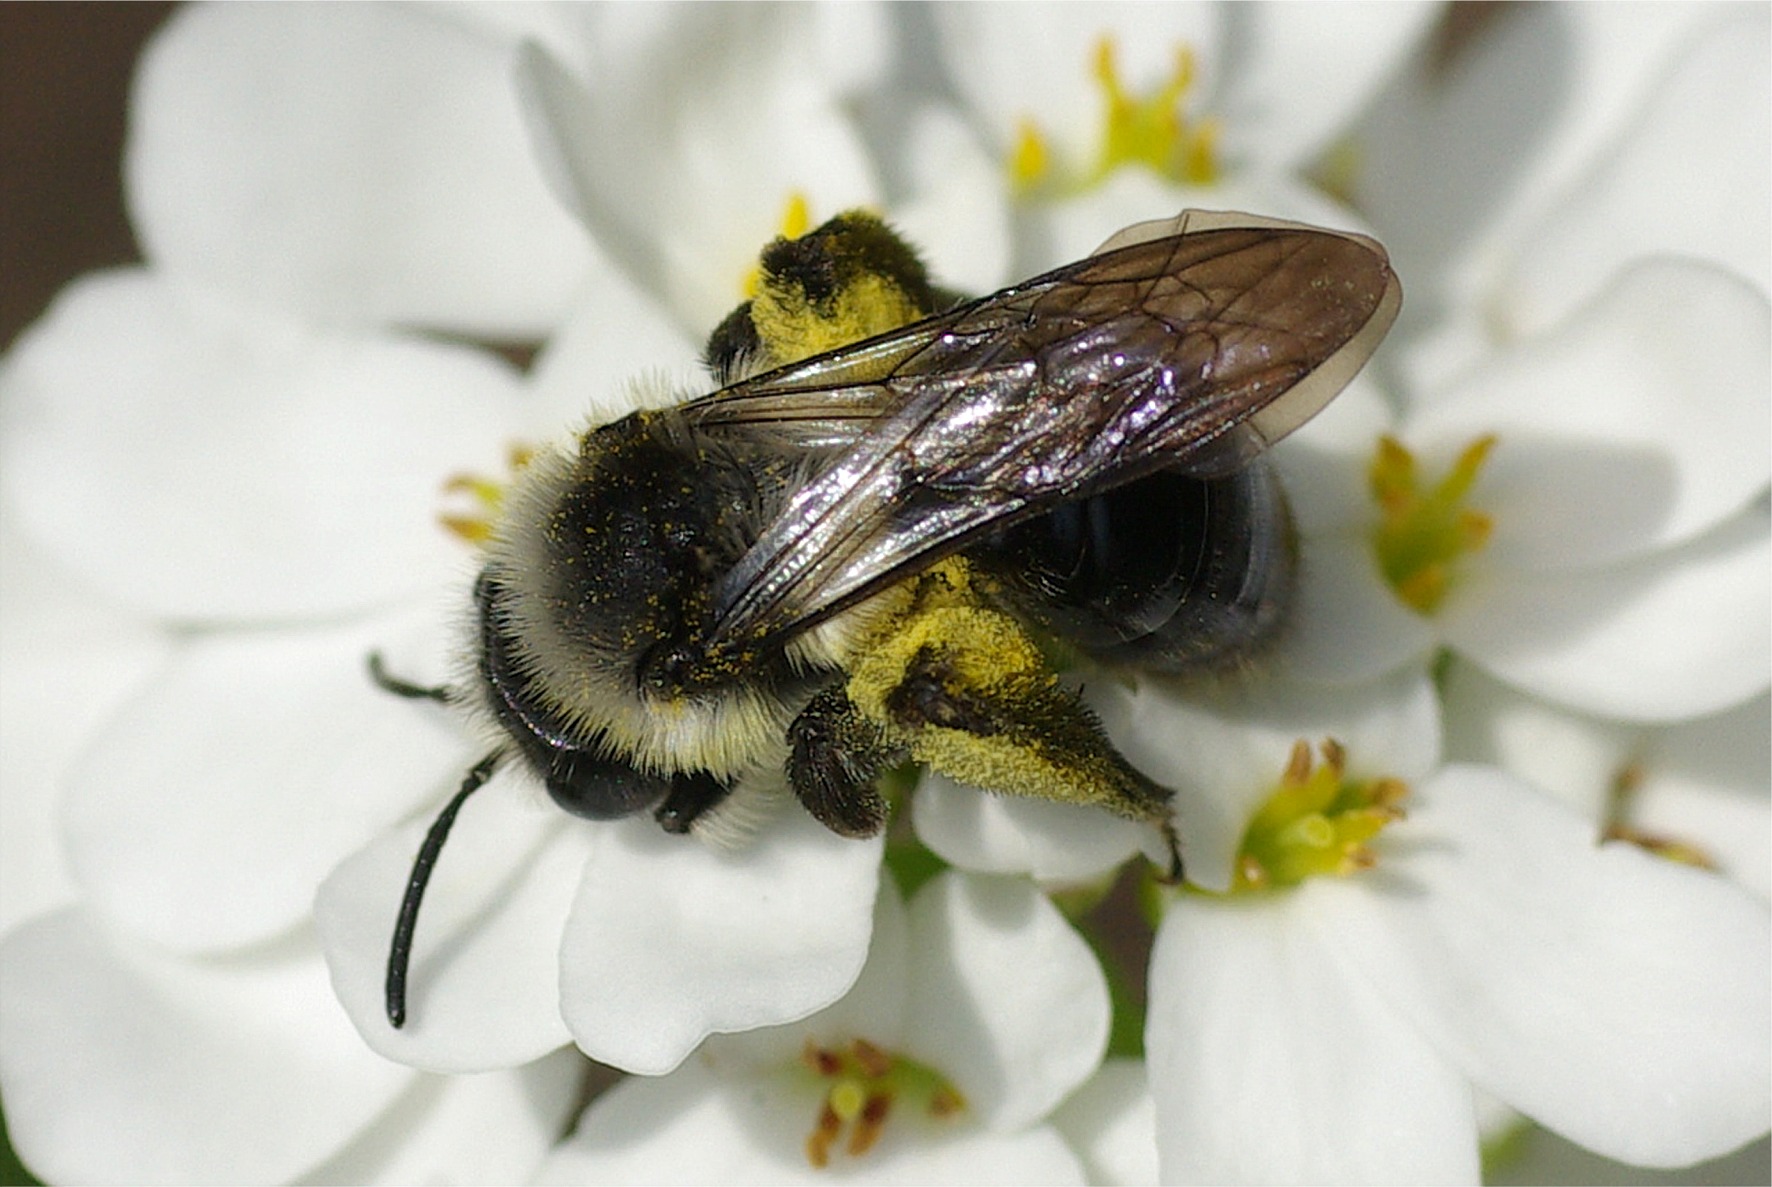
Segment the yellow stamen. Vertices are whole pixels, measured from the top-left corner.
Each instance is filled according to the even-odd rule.
[[[1374,540],[1380,570],[1400,600],[1424,615],[1437,611],[1455,582],[1459,561],[1486,546],[1495,525],[1488,514],[1465,506],[1465,501],[1497,438],[1488,434],[1467,445],[1445,475],[1434,485],[1425,484],[1414,456],[1394,438],[1383,436],[1368,471],[1369,487],[1380,512]]]
[[[1408,787],[1398,779],[1348,780],[1345,751],[1332,739],[1325,739],[1318,747],[1322,762],[1314,762],[1309,744],[1301,739],[1294,744],[1276,788],[1257,810],[1245,832],[1238,857],[1232,892],[1245,892],[1294,885],[1310,876],[1346,876],[1375,866],[1378,857],[1369,844],[1386,825],[1404,816],[1400,806]]]
[[[466,512],[441,512],[438,519],[446,530],[473,545],[480,546],[490,539],[503,509],[505,492],[516,473],[529,463],[534,453],[533,448],[520,444],[512,444],[507,451],[508,474],[503,480],[467,473],[452,476],[444,482],[443,490],[446,495],[465,495],[471,506]]]
[[[828,1081],[813,1129],[805,1143],[809,1164],[820,1169],[829,1165],[831,1152],[847,1127],[848,1135],[843,1148],[848,1157],[862,1157],[877,1144],[891,1115],[900,1102],[910,1102],[934,1120],[949,1117],[964,1109],[964,1098],[938,1071],[916,1061],[893,1053],[861,1037],[841,1046],[823,1046],[809,1042],[802,1052],[803,1063],[821,1080]]]
[[[1091,54],[1090,73],[1100,93],[1102,106],[1100,129],[1091,164],[1062,171],[1055,167],[1049,137],[1029,119],[1022,119],[1007,165],[1014,191],[1022,195],[1050,192],[1064,196],[1095,187],[1120,168],[1135,165],[1149,169],[1172,182],[1205,185],[1220,178],[1219,149],[1223,126],[1215,117],[1188,118],[1184,101],[1197,84],[1196,58],[1190,45],[1177,46],[1171,72],[1145,95],[1135,94],[1125,86],[1120,73],[1116,40],[1105,34],[1098,39]]]

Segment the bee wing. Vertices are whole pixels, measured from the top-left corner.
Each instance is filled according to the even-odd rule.
[[[1189,212],[1095,256],[902,330],[737,384],[686,409],[702,426],[771,426],[801,442],[836,449],[834,460],[801,489],[715,589],[718,618],[710,645],[780,636],[810,625],[960,548],[983,533],[1165,468],[1210,478],[1234,472],[1319,410],[1364,364],[1396,315],[1402,292],[1382,247],[1366,237],[1262,220]]]

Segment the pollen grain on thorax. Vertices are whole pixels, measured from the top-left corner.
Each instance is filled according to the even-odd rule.
[[[439,520],[446,530],[472,545],[482,546],[490,539],[503,509],[505,493],[512,479],[531,459],[536,451],[529,446],[514,442],[507,450],[507,475],[501,479],[473,473],[463,473],[451,476],[443,485],[445,496],[463,496],[468,508],[464,512],[444,511],[439,514]]]
[[[1232,894],[1289,887],[1313,876],[1347,876],[1375,866],[1377,857],[1370,843],[1386,825],[1404,817],[1402,805],[1409,787],[1396,778],[1351,779],[1347,776],[1345,750],[1332,739],[1324,739],[1317,748],[1321,761],[1314,758],[1310,744],[1302,739],[1295,742],[1277,786],[1255,813],[1245,831],[1236,864]]]
[[[1117,42],[1105,33],[1095,42],[1090,71],[1101,96],[1101,120],[1092,162],[1062,164],[1046,135],[1032,119],[1022,119],[1006,165],[1016,193],[1033,196],[1064,195],[1094,188],[1123,166],[1139,165],[1177,184],[1207,185],[1219,179],[1222,123],[1215,116],[1188,116],[1186,101],[1197,82],[1196,58],[1190,45],[1176,46],[1172,70],[1143,95],[1129,91],[1120,74]]]
[[[806,1139],[805,1153],[813,1168],[826,1168],[840,1139],[846,1156],[863,1157],[878,1141],[892,1112],[902,1108],[920,1109],[929,1119],[942,1120],[964,1110],[965,1100],[946,1078],[929,1066],[887,1050],[863,1038],[853,1038],[847,1044],[823,1046],[809,1040],[802,1054],[803,1062],[823,1084],[824,1092],[815,1126]]]
[[[1423,615],[1436,612],[1455,583],[1461,561],[1486,546],[1495,526],[1491,516],[1466,504],[1470,491],[1498,438],[1492,435],[1481,436],[1465,448],[1442,478],[1430,484],[1421,473],[1416,457],[1395,438],[1383,436],[1368,470],[1368,487],[1380,513],[1373,540],[1380,571],[1400,600]]]

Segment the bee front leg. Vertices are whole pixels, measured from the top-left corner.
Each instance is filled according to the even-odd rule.
[[[877,834],[886,824],[887,805],[874,783],[883,770],[906,757],[904,749],[890,744],[883,729],[861,713],[840,685],[819,692],[789,727],[788,783],[810,813],[831,830],[843,836],[865,837]]]

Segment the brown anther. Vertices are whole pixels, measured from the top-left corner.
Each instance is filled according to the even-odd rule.
[[[1370,798],[1373,806],[1394,811],[1393,819],[1401,819],[1405,814],[1399,805],[1411,794],[1408,784],[1403,780],[1393,777],[1383,777],[1373,781],[1370,787]]]
[[[827,1102],[823,1107],[814,1130],[808,1137],[806,1143],[806,1154],[808,1161],[814,1168],[823,1169],[829,1165],[831,1147],[840,1133],[842,1122],[832,1107]]]
[[[1290,784],[1302,784],[1308,780],[1313,764],[1311,749],[1307,741],[1300,739],[1293,743],[1283,776],[1283,781]]]
[[[1350,848],[1344,853],[1338,872],[1344,875],[1373,868],[1377,865],[1377,855],[1366,845],[1357,845]]]
[[[839,1055],[808,1040],[802,1053],[802,1058],[815,1073],[826,1078],[837,1076],[841,1070],[841,1060]]]
[[[893,1065],[893,1059],[891,1055],[865,1039],[858,1038],[852,1041],[851,1052],[863,1074],[872,1078],[881,1077],[888,1073]]]
[[[891,1107],[892,1097],[884,1092],[868,1095],[861,1113],[854,1119],[846,1149],[848,1154],[853,1157],[863,1155],[875,1145],[880,1137]]]
[[[1332,737],[1326,737],[1319,743],[1319,750],[1325,763],[1339,781],[1345,769],[1346,755],[1344,747]]]
[[[932,1094],[928,1107],[931,1117],[942,1118],[956,1114],[965,1109],[965,1101],[958,1091],[948,1086],[942,1086]]]

